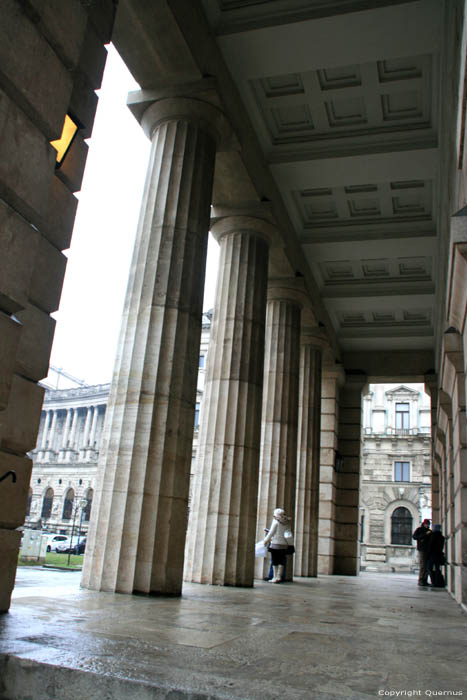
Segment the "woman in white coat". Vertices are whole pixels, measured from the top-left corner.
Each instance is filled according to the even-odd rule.
[[[291,520],[282,508],[275,508],[272,523],[268,532],[264,539],[264,545],[268,547],[272,557],[273,573],[272,583],[280,583],[282,578],[286,561],[287,552],[289,545],[284,533],[291,531]]]

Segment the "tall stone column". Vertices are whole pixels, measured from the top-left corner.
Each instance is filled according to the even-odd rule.
[[[47,443],[47,439],[50,427],[51,421],[52,413],[50,410],[45,412],[44,425],[41,440],[41,444],[40,446],[42,450],[46,448]]]
[[[332,574],[334,570],[334,563],[336,528],[336,499],[337,477],[336,466],[340,460],[338,449],[339,391],[344,381],[345,375],[342,365],[336,365],[333,358],[327,358],[323,364],[321,402],[320,468],[319,526],[318,541],[318,573],[325,574]]]
[[[53,417],[48,441],[48,448],[49,450],[53,450],[56,431],[57,421],[57,417],[58,411],[56,410],[52,410]]]
[[[109,400],[100,466],[101,479],[97,485],[96,516],[92,522],[82,584],[89,588],[126,593],[136,592],[177,595],[181,593],[189,484],[207,243],[216,147],[225,128],[224,117],[218,108],[199,99],[150,96],[146,90],[140,98],[146,101],[132,105],[152,143],[149,166],[123,317],[120,343]]]
[[[264,344],[269,244],[275,230],[271,222],[245,214],[222,217],[210,229],[220,244],[220,261],[208,357],[189,531],[185,577],[191,581],[221,585],[252,586],[254,575],[254,552],[260,444]]]
[[[88,445],[93,449],[94,445],[96,434],[98,417],[99,413],[98,406],[93,406],[92,408],[93,412],[91,428]]]
[[[71,423],[72,421],[73,409],[69,408],[66,412],[66,418],[62,438],[62,442],[61,449],[66,452],[68,445]]]
[[[293,525],[295,520],[295,508],[297,452],[298,409],[301,309],[307,301],[300,279],[278,279],[269,281],[266,328],[265,361],[262,420],[260,474],[258,498],[257,540],[264,538],[264,528],[270,525],[275,507],[282,507],[290,517]],[[266,561],[256,559],[256,577],[261,578],[265,575]],[[287,580],[292,580],[292,570],[287,566]]]
[[[73,417],[71,425],[70,435],[69,442],[69,447],[71,450],[75,448],[76,435],[79,418],[79,409],[74,407],[73,412]]]
[[[319,474],[321,403],[322,339],[318,336],[319,328],[302,328],[300,350],[300,373],[298,435],[297,480],[295,528],[295,542],[294,573],[298,576],[317,576],[318,541],[319,483]]]
[[[81,448],[83,457],[85,457],[89,439],[89,435],[90,431],[92,414],[92,407],[88,406],[86,409],[86,415]]]

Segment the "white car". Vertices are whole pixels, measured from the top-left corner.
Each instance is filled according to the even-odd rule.
[[[47,540],[46,552],[56,551],[59,545],[64,545],[69,546],[70,539],[68,536],[59,534],[49,534]]]

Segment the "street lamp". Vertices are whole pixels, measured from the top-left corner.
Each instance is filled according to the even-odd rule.
[[[81,531],[83,512],[87,505],[88,501],[84,498],[78,501],[73,511],[73,518],[71,534],[71,542],[68,551],[67,567],[70,563],[71,551],[73,544],[73,537],[74,533],[76,516],[79,508],[81,509],[79,525],[78,538],[78,545]]]
[[[79,503],[81,510],[79,525],[78,538],[78,547],[80,542],[82,524],[83,516],[85,510],[88,504],[88,499],[84,498]]]

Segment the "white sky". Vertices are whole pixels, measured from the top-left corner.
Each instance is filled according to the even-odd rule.
[[[104,383],[111,379],[120,323],[149,152],[150,143],[126,106],[127,92],[140,88],[127,70],[115,49],[111,45],[107,61],[92,138],[88,141],[90,148],[81,192],[77,194],[79,203],[70,250],[64,253],[69,258],[59,311],[53,315],[57,322],[50,363],[91,384]],[[205,310],[213,306],[218,254],[218,246],[210,235],[204,305]]]

